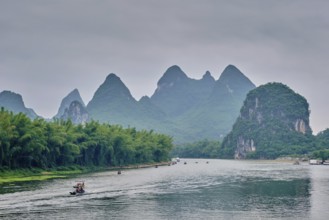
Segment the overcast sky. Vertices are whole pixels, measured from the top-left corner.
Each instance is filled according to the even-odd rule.
[[[108,74],[114,73],[121,78],[137,101],[144,95],[151,96],[156,88],[157,82],[169,66],[178,65],[191,78],[200,79],[208,69],[216,80],[227,65],[232,64],[238,68],[257,86],[270,82],[282,82],[307,99],[310,105],[311,113],[310,121],[314,134],[329,127],[328,109],[329,79],[329,1],[325,0],[229,0],[225,1],[217,0],[131,0],[127,1],[101,0],[32,0],[26,1],[0,0],[0,91],[8,90],[21,94],[26,106],[35,110],[37,114],[49,118],[56,114],[62,99],[77,87],[86,105],[90,101],[94,93],[103,82]]]

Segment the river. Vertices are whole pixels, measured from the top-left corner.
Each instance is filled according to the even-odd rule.
[[[214,160],[196,159],[182,159],[177,165],[137,169],[123,170],[121,176],[114,171],[86,174],[71,178],[29,183],[20,183],[9,185],[0,185],[0,219],[6,219],[147,219],[153,220],[170,219],[291,219],[329,219],[329,166],[311,165],[306,164],[294,165],[290,162],[261,161]],[[75,182],[81,180],[85,181],[86,187],[86,193],[81,196],[72,196],[68,194]]]

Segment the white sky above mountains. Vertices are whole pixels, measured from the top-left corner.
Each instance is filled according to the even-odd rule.
[[[94,93],[103,82],[108,74],[113,73],[119,76],[137,100],[144,95],[151,96],[155,90],[157,82],[169,66],[178,65],[191,78],[200,79],[208,69],[216,81],[226,66],[232,64],[238,68],[257,86],[270,82],[282,82],[307,99],[311,110],[311,126],[315,134],[329,127],[328,107],[329,81],[329,0],[291,0],[287,1],[265,0],[168,0],[164,1],[150,0],[124,0],[120,1],[108,0],[36,0],[22,1],[0,0],[0,91],[8,90],[21,94],[26,106],[35,110],[38,115],[49,118],[55,115],[63,98],[77,87],[86,105],[90,101]]]

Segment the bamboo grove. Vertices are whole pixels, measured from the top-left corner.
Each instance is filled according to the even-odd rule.
[[[58,120],[49,122],[43,119],[39,118],[32,120],[22,113],[16,114],[7,111],[2,108],[0,111],[0,168],[7,168],[11,169],[20,168],[52,168],[75,165],[84,166],[119,166],[123,165],[164,161],[169,158],[169,153],[173,146],[171,137],[145,130],[138,131],[134,128],[123,128],[118,125],[101,124],[97,122],[92,121],[83,125],[75,125],[70,121],[64,121]]]

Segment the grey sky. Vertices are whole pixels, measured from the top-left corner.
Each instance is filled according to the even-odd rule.
[[[109,0],[32,0],[26,1],[0,0],[0,90],[10,90],[22,95],[26,106],[35,110],[37,114],[49,118],[56,114],[62,99],[76,87],[87,105],[94,93],[109,73],[115,73],[126,85],[137,100],[144,95],[151,96],[156,88],[156,84],[167,68],[177,64],[191,78],[200,79],[208,69],[217,80],[226,65],[232,64],[241,70],[256,86],[270,82],[282,82],[307,99],[311,110],[311,126],[315,133],[329,127],[328,107],[329,81],[329,13],[329,1],[323,0],[238,0],[168,0],[164,1],[146,0],[113,1]]]

